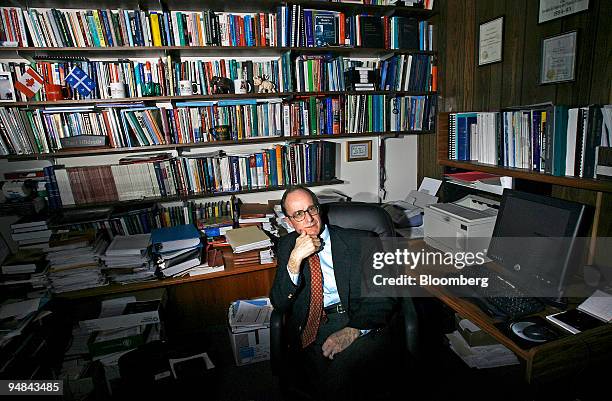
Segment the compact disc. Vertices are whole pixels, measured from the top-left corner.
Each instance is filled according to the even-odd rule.
[[[547,340],[541,338],[537,339],[530,337],[523,332],[525,328],[537,324],[533,322],[523,321],[511,323],[510,328],[514,334],[523,339],[528,341],[537,342],[546,342]]]

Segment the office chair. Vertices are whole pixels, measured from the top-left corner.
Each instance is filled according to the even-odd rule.
[[[355,202],[340,202],[321,205],[322,215],[325,223],[336,226],[373,232],[382,238],[395,238],[395,232],[392,220],[386,211],[376,204],[371,204]],[[399,344],[403,344],[404,360],[411,365],[419,355],[419,334],[418,313],[412,298],[397,298],[397,312],[395,321],[401,334]],[[285,387],[287,384],[282,375],[287,371],[288,361],[284,358],[287,347],[283,325],[285,317],[281,312],[273,311],[271,318],[271,366],[273,374],[279,378],[284,393],[305,395],[299,390]]]

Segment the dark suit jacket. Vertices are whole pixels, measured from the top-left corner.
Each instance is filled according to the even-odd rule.
[[[386,325],[393,310],[393,302],[391,298],[373,297],[361,297],[362,262],[364,258],[371,256],[371,252],[380,246],[380,241],[376,235],[370,232],[343,228],[328,225],[332,249],[332,257],[337,288],[342,305],[347,311],[349,319],[348,327],[360,329],[376,329]],[[288,315],[288,327],[293,341],[297,341],[307,319],[310,301],[310,289],[311,277],[307,259],[302,264],[298,286],[294,285],[287,270],[287,264],[298,234],[294,232],[281,238],[277,248],[278,267],[270,296],[274,308]]]

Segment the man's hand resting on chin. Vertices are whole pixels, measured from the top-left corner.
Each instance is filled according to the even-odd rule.
[[[333,359],[335,354],[341,352],[350,346],[356,338],[357,339],[360,335],[360,330],[350,327],[346,327],[332,334],[327,338],[322,347],[323,353],[324,356]]]

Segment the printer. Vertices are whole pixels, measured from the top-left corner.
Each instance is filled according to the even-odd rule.
[[[469,195],[457,201],[450,203],[437,203],[426,206],[424,210],[424,240],[428,245],[445,252],[477,252],[482,251],[488,247],[494,228],[499,206],[499,202],[476,195]]]

